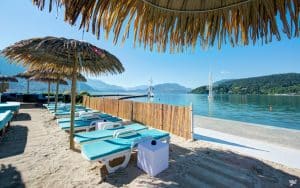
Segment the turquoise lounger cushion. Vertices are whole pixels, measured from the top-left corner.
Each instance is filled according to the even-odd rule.
[[[20,103],[18,102],[7,102],[3,103],[0,103],[0,111],[3,111],[1,112],[8,110],[14,111],[15,112],[19,110],[20,108]]]
[[[87,120],[83,120],[75,121],[74,123],[74,127],[84,127],[89,126],[93,121],[102,120],[100,119],[94,119],[90,120],[91,119]],[[121,121],[121,119],[114,117],[107,117],[109,118],[104,118],[102,119],[108,122],[116,122]],[[60,122],[62,123],[58,123],[61,128],[64,129],[69,129],[70,127],[70,122]]]
[[[76,133],[74,137],[75,142],[77,143],[81,143],[88,142],[101,139],[101,140],[109,138],[112,138],[113,134],[116,130],[127,129],[132,129],[136,131],[139,131],[147,129],[147,127],[142,125],[138,123],[134,123],[129,125],[113,129],[102,130],[98,130],[89,132]]]
[[[108,139],[110,140],[104,140],[99,143],[92,143],[86,144],[82,146],[82,153],[86,156],[88,160],[95,160],[99,158],[123,151],[129,150],[131,148],[131,144],[127,143],[121,144],[123,143],[117,143],[112,139]]]
[[[170,136],[169,135],[169,134],[165,132],[154,129],[150,129],[152,130],[146,130],[138,132],[136,135],[126,136],[128,137],[117,138],[105,140],[96,141],[91,143],[84,144],[81,149],[84,156],[89,160],[95,160],[115,153],[128,150],[131,149],[131,146],[135,140],[144,138],[150,136],[154,139],[159,139]]]
[[[13,115],[12,111],[9,110],[1,113],[0,114],[0,129],[1,131],[10,120],[11,122],[11,120],[13,116]]]
[[[57,110],[70,110],[71,106],[57,106]],[[55,106],[51,106],[46,108],[50,111],[54,111],[55,110]],[[86,109],[86,108],[82,106],[76,105],[75,108],[78,109]]]
[[[74,127],[76,128],[80,127],[84,127],[88,126],[94,121],[96,120],[80,120],[82,121],[77,121],[74,123]],[[63,123],[59,123],[60,128],[65,129],[70,129],[70,122],[61,122]]]
[[[58,116],[66,115],[70,115],[70,111],[64,111],[58,110],[55,114],[54,112],[52,113]],[[76,109],[75,112],[85,111],[87,110],[81,109]]]
[[[58,123],[65,122],[70,122],[70,118],[61,118],[57,120]],[[104,114],[101,113],[96,115],[99,115],[100,118],[103,118],[112,117],[112,116],[108,114]],[[80,117],[75,117],[75,121],[79,121],[83,119]]]
[[[58,108],[56,112],[56,113],[63,112],[70,112],[71,111],[70,108]],[[75,108],[75,111],[90,111],[84,108]],[[53,109],[49,110],[49,112],[54,113],[55,111],[54,107]]]

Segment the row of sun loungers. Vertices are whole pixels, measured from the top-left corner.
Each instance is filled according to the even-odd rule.
[[[80,146],[82,155],[85,159],[92,162],[95,161],[99,161],[106,165],[106,167],[109,173],[114,173],[117,169],[126,167],[129,161],[132,152],[137,149],[137,145],[142,142],[150,140],[161,140],[165,142],[169,142],[169,133],[155,129],[152,129],[144,125],[137,123],[132,123],[128,125],[124,125],[122,119],[103,113],[89,109],[85,109],[84,107],[76,106],[76,109],[83,109],[82,111],[78,111],[77,116],[75,119],[74,128],[75,132],[74,139],[75,143]],[[62,130],[69,131],[70,127],[70,117],[61,118],[61,116],[58,116],[57,123]],[[124,156],[125,160],[119,165],[112,167],[108,162],[112,160]],[[61,106],[64,108],[69,105],[60,105],[58,109],[62,109]],[[51,109],[49,105],[45,108]],[[84,132],[76,132],[78,131],[86,131]]]

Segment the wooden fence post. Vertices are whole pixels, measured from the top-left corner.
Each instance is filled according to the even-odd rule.
[[[133,111],[134,113],[134,103],[135,102],[131,101],[131,107],[132,105],[131,110],[131,120],[134,120]]]
[[[102,95],[102,99],[103,111],[104,113],[108,113],[105,111],[105,106],[104,97]]]
[[[117,113],[117,117],[119,117],[119,100],[117,100],[118,104]]]
[[[163,104],[161,104],[161,130],[164,130],[164,111]]]
[[[190,103],[190,116],[191,120],[190,118],[191,123],[190,127],[191,125],[191,140],[194,141],[194,136],[193,138],[194,131],[194,127],[193,123],[194,125],[193,120],[193,105],[194,104]]]

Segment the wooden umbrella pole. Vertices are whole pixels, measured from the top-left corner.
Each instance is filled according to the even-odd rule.
[[[61,80],[57,79],[56,88],[55,101],[55,112],[57,112],[57,106],[58,100],[59,86],[59,81]]]
[[[30,82],[28,78],[27,80],[27,94],[29,94],[29,87],[30,83],[28,82]]]
[[[49,106],[50,100],[50,81],[48,81],[48,102],[47,102]]]
[[[73,138],[74,130],[75,110],[76,96],[76,87],[77,71],[77,67],[78,59],[76,51],[75,54],[75,59],[73,67],[72,78],[71,95],[71,116],[70,133],[70,149],[74,150],[74,142]]]

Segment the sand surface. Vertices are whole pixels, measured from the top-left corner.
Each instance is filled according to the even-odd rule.
[[[300,170],[289,168],[275,163],[259,160],[226,150],[221,147],[206,142],[198,141],[191,142],[175,136],[171,135],[169,168],[155,177],[151,177],[146,174],[136,166],[136,158],[133,156],[127,168],[120,170],[113,174],[107,175],[102,165],[98,163],[90,163],[83,158],[80,153],[68,150],[68,134],[59,129],[52,117],[46,110],[38,109],[21,109],[19,114],[16,118],[5,137],[0,141],[0,162],[1,166],[0,175],[0,187],[115,187],[290,187],[300,187]]]

